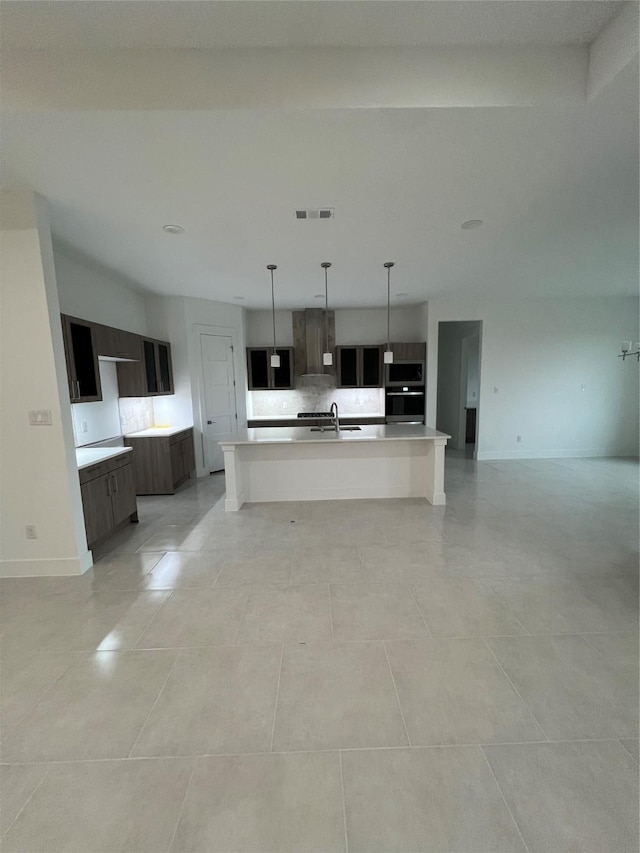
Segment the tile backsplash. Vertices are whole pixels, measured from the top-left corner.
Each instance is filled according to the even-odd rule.
[[[310,387],[302,389],[277,391],[256,391],[248,392],[248,417],[284,417],[293,416],[302,411],[329,411],[332,402],[337,402],[341,415],[384,415],[384,390],[376,388],[350,389],[341,389],[321,387]]]
[[[118,399],[119,406],[120,420],[122,434],[125,435],[154,426],[154,419],[153,398],[149,397],[135,398],[127,397]]]

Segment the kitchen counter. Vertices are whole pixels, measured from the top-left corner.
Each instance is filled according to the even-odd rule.
[[[184,431],[188,429],[193,429],[192,425],[187,425],[185,426],[181,426],[153,427],[135,432],[126,434],[124,438],[136,438],[159,437],[168,437]]]
[[[342,431],[338,434],[331,430],[321,432],[315,431],[310,427],[276,427],[250,428],[238,431],[222,438],[219,442],[223,449],[229,445],[299,443],[331,443],[341,442],[385,441],[439,439],[447,440],[451,436],[424,425],[382,424],[363,426],[358,430]]]
[[[76,448],[76,457],[78,470],[82,469],[114,457],[131,452],[132,448],[120,446],[118,447],[84,447]]]
[[[225,510],[238,511],[245,502],[257,502],[422,497],[435,506],[445,504],[444,481],[444,450],[449,436],[428,426],[408,424],[362,426],[359,430],[317,432],[308,427],[268,427],[243,429],[219,440],[224,453],[226,487]]]

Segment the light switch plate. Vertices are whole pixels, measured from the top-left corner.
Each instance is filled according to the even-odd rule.
[[[52,415],[51,410],[34,410],[28,412],[29,422],[30,425],[52,425]]]

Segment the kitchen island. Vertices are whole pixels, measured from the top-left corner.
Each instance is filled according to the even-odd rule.
[[[444,452],[449,435],[423,425],[394,424],[363,426],[359,429],[317,431],[308,427],[282,428],[257,428],[241,430],[220,440],[225,462],[226,488],[225,510],[237,512],[245,502],[259,502],[420,497],[435,505],[444,505],[446,501],[444,490]]]

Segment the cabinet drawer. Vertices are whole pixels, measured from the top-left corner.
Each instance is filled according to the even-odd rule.
[[[126,453],[103,461],[82,469],[78,472],[81,485],[133,462],[131,452]]]
[[[170,445],[173,445],[182,441],[188,438],[192,435],[192,427],[185,430],[175,434],[170,437],[169,440]]]

